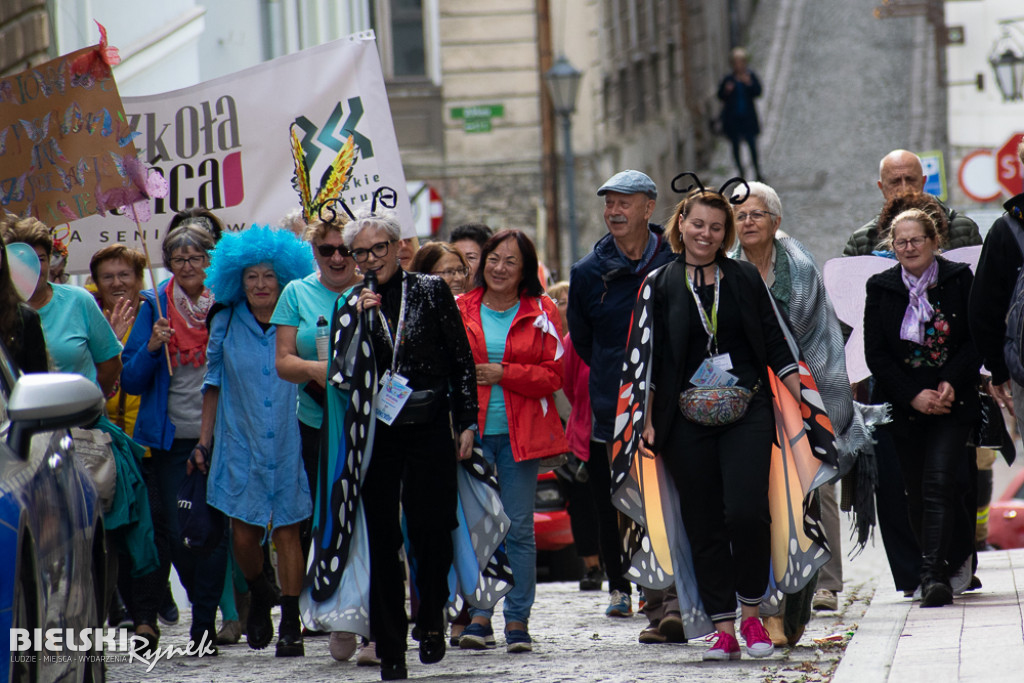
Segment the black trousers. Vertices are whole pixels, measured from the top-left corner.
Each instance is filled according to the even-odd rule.
[[[443,613],[448,596],[447,576],[453,560],[451,533],[457,523],[456,447],[449,424],[446,420],[441,424],[389,427],[378,420],[372,457],[364,482],[362,492],[369,542],[371,576],[370,583],[370,625],[378,656],[385,661],[403,660],[407,645],[408,620],[405,609],[404,571],[399,554],[403,541],[399,507],[400,501],[405,515],[420,602],[416,623],[423,631],[442,631],[444,622]]]
[[[567,509],[576,552],[579,557],[598,555],[600,551],[598,512],[589,480],[584,482],[577,481],[574,477],[563,477],[559,474],[559,481],[563,484],[567,499]],[[582,465],[586,472],[586,463]]]
[[[905,483],[900,464],[900,460],[891,429],[885,425],[875,431],[876,443],[875,452],[878,471],[878,482],[875,494],[878,524],[887,558],[896,588],[901,591],[913,591],[920,584],[921,564],[921,553],[917,538],[910,524]]]
[[[588,473],[588,481],[597,512],[599,536],[600,556],[608,578],[609,592],[617,590],[627,595],[631,595],[631,583],[624,577],[629,565],[624,552],[618,512],[611,501],[611,471],[610,458],[607,444],[591,441],[589,450],[590,456],[585,466]]]
[[[678,489],[683,523],[691,545],[698,589],[706,611],[713,622],[734,620],[737,598],[746,605],[759,605],[768,585],[770,566],[770,513],[768,497],[771,448],[774,432],[774,419],[768,393],[761,391],[754,395],[746,415],[737,422],[721,427],[708,427],[691,423],[679,413],[675,415],[661,456]]]
[[[312,427],[298,420],[301,445],[301,453],[304,469],[306,473],[310,490],[315,504],[318,493],[318,480],[321,439],[321,430]],[[303,555],[303,566],[307,566],[310,546],[312,540],[313,516],[300,523],[300,539]]]
[[[974,454],[965,448],[969,427],[948,416],[911,416],[897,415],[889,427],[897,450],[906,490],[910,523],[918,542],[922,554],[921,581],[948,580],[951,571],[955,571],[972,552],[974,532],[964,502],[965,492],[970,486],[966,476],[969,470],[967,459]]]

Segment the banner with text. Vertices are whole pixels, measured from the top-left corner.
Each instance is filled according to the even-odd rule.
[[[102,46],[92,46],[71,53],[0,80],[0,207],[9,213],[35,216],[51,227],[97,213],[96,196],[106,197],[130,182],[124,169],[124,157],[136,156],[131,126],[125,115],[109,66],[100,63],[98,53]]]
[[[314,193],[321,177],[350,137],[355,147],[354,161],[340,197],[353,209],[372,198],[374,190],[386,185],[398,194],[396,209],[405,234],[415,235],[407,189],[373,32],[363,32],[188,88],[151,96],[123,98],[125,110],[143,161],[161,171],[170,185],[167,197],[150,199],[154,218],[142,226],[155,265],[159,265],[159,246],[170,218],[178,211],[203,205],[216,213],[231,231],[240,231],[254,224],[278,224],[285,214],[301,205],[292,183],[294,170],[289,131],[293,122],[304,152]],[[136,243],[136,225],[125,216],[88,217],[71,224],[68,272],[87,273],[90,256],[98,249],[116,242]]]

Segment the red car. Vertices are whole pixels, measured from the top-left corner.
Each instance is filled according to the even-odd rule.
[[[537,577],[539,581],[557,581],[578,580],[581,570],[581,563],[576,554],[567,507],[568,503],[563,484],[554,472],[545,472],[538,476],[534,515],[535,537],[537,552]]]
[[[571,530],[566,498],[560,481],[553,471],[539,474],[535,499],[534,519],[536,547],[538,551],[557,551],[572,545],[574,541]]]
[[[992,502],[990,510],[988,543],[999,549],[1024,548],[1024,468],[1013,478],[999,499]]]

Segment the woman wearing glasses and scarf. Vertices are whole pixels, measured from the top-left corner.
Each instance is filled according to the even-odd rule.
[[[344,239],[365,280],[337,303],[332,322],[324,463],[325,477],[314,523],[313,556],[301,605],[306,625],[359,633],[375,641],[383,680],[406,678],[407,621],[403,585],[405,573],[398,555],[403,543],[399,506],[404,510],[420,602],[416,621],[420,638],[420,660],[427,664],[438,662],[445,654],[444,607],[449,595],[448,575],[453,559],[452,531],[457,525],[457,461],[471,457],[476,423],[475,372],[471,352],[453,296],[441,278],[403,271],[398,261],[399,223],[392,211],[361,211],[344,229]]]
[[[210,644],[216,639],[215,618],[224,580],[227,560],[226,538],[207,557],[196,556],[179,541],[177,494],[186,475],[186,464],[200,437],[203,379],[206,371],[207,315],[215,300],[203,281],[215,240],[205,228],[187,223],[169,231],[162,244],[163,260],[172,273],[170,280],[141,293],[142,301],[123,353],[122,388],[129,394],[140,395],[140,407],[132,439],[151,450],[152,456],[143,462],[143,472],[148,485],[161,569],[134,587],[136,634],[147,638],[152,646],[157,641],[156,612],[166,589],[171,561],[188,593],[193,609],[191,638],[198,645],[205,635]]]
[[[967,436],[980,411],[977,389],[981,358],[971,342],[967,321],[969,294],[974,279],[968,265],[938,258],[939,238],[934,219],[921,209],[909,209],[894,217],[887,242],[900,264],[868,279],[864,331],[866,361],[875,379],[873,402],[887,401],[893,405],[893,423],[884,426],[895,442],[906,487],[911,524],[922,551],[921,585],[923,607],[943,606],[952,602],[950,574],[968,558],[959,548],[971,548],[956,538],[956,520],[967,515],[956,506],[962,506],[962,492],[957,490],[957,475],[964,462]]]

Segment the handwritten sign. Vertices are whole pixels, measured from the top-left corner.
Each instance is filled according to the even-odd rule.
[[[97,197],[131,184],[123,160],[135,157],[134,133],[124,113],[122,103],[109,68],[76,73],[71,64],[89,59],[98,48],[94,45],[0,80],[0,183],[0,207],[11,213],[34,216],[51,226],[73,221],[98,212]]]

